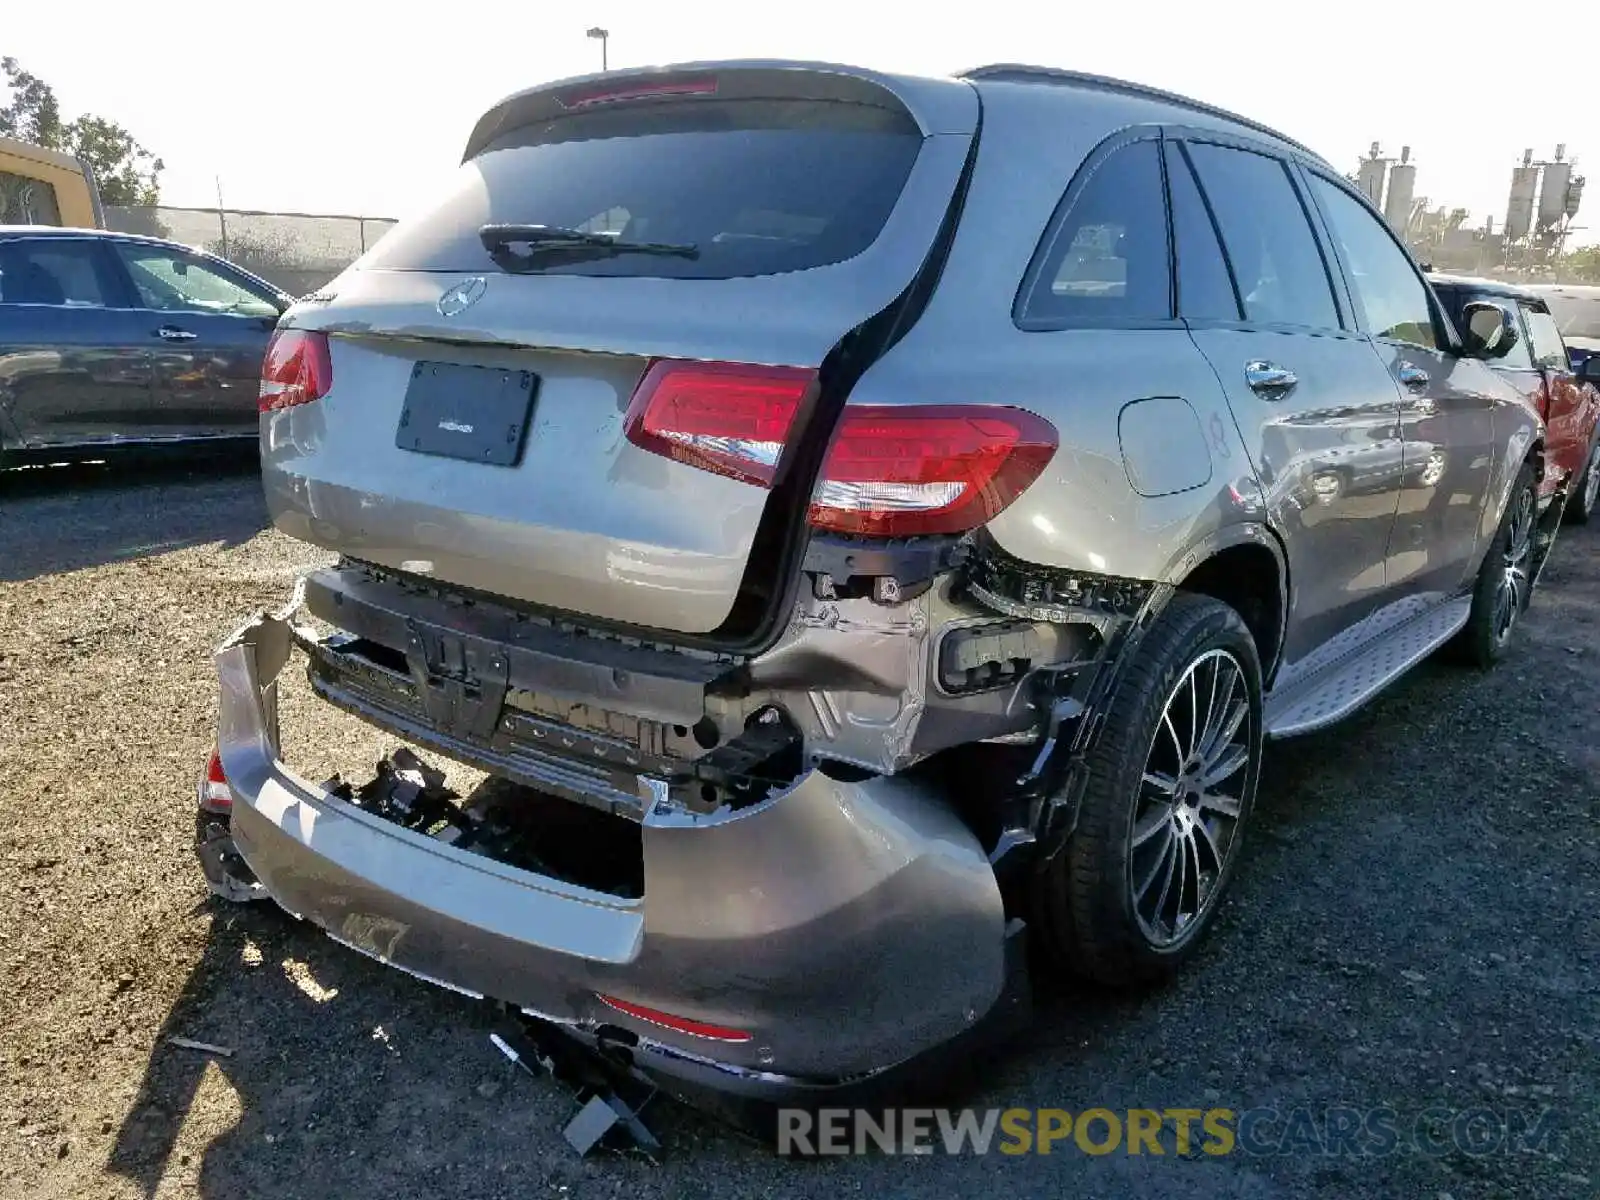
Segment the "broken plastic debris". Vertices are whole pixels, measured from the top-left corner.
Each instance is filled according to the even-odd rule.
[[[233,1048],[171,1035],[166,1041],[171,1045],[226,1057],[231,1057],[234,1053]]]

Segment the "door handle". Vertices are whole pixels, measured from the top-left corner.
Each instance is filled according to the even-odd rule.
[[[1428,372],[1413,365],[1401,366],[1396,374],[1401,384],[1411,391],[1420,391],[1429,385],[1431,378]]]
[[[156,332],[163,340],[177,342],[194,340],[197,335],[193,332],[169,325],[162,325]]]
[[[1298,379],[1294,373],[1276,364],[1263,360],[1252,360],[1245,365],[1245,377],[1249,387],[1264,398],[1271,399],[1281,398],[1297,385]]]

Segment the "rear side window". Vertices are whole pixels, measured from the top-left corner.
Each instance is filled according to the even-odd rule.
[[[1168,143],[1166,149],[1168,177],[1177,265],[1178,313],[1186,319],[1238,321],[1241,316],[1233,286],[1215,227],[1181,148],[1175,143]]]
[[[919,131],[907,113],[856,103],[805,100],[694,100],[633,106],[564,116],[506,134],[463,166],[443,201],[422,217],[403,223],[384,237],[362,262],[367,268],[486,273],[506,268],[503,256],[491,256],[478,239],[484,224],[541,225],[604,234],[625,241],[694,246],[696,258],[638,253],[541,253],[514,267],[549,274],[721,278],[763,275],[819,267],[852,259],[875,241],[897,201],[922,143]]]
[[[1372,212],[1342,188],[1316,175],[1311,181],[1350,275],[1348,282],[1372,336],[1433,349],[1438,343],[1426,288],[1416,269],[1388,231],[1387,226]]]
[[[1248,322],[1338,329],[1338,312],[1328,274],[1303,205],[1283,162],[1260,153],[1194,142],[1186,147],[1217,219]]]
[[[1103,321],[1167,320],[1172,316],[1166,213],[1159,146],[1155,141],[1139,141],[1114,150],[1094,171],[1046,241],[1018,317],[1024,324],[1051,325]]]
[[[40,238],[0,242],[0,303],[46,305],[69,307],[104,307],[113,302],[115,288],[98,245],[89,239]]]
[[[1542,367],[1559,370],[1569,370],[1569,360],[1562,336],[1554,319],[1549,312],[1529,307],[1524,309],[1525,320],[1529,331],[1530,348],[1536,363]]]

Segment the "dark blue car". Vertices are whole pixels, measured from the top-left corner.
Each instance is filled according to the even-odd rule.
[[[132,448],[198,441],[256,438],[260,365],[272,328],[292,299],[268,283],[219,258],[164,240],[92,230],[0,226],[0,454],[10,459],[66,450]]]

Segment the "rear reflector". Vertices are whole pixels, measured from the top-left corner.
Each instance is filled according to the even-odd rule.
[[[829,450],[808,514],[812,526],[846,534],[893,537],[966,532],[985,524],[1015,500],[1041,473],[1058,447],[1057,432],[1047,421],[1021,409],[994,406],[847,406]]]
[[[800,403],[816,377],[814,370],[729,363],[659,360],[652,364],[636,389],[625,420],[626,437],[638,447],[701,469],[769,488]]]
[[[224,775],[218,752],[214,748],[209,755],[199,788],[199,806],[207,812],[226,814],[231,812],[233,801],[231,790]]]
[[[656,1026],[710,1040],[740,1043],[750,1041],[752,1036],[749,1032],[672,1015],[664,1012],[618,999],[604,994],[597,993],[598,998],[605,1004],[619,1012]]]
[[[320,399],[330,391],[332,380],[331,358],[327,335],[320,332],[281,328],[275,332],[269,343],[262,363],[258,406],[261,413],[286,408]]]

